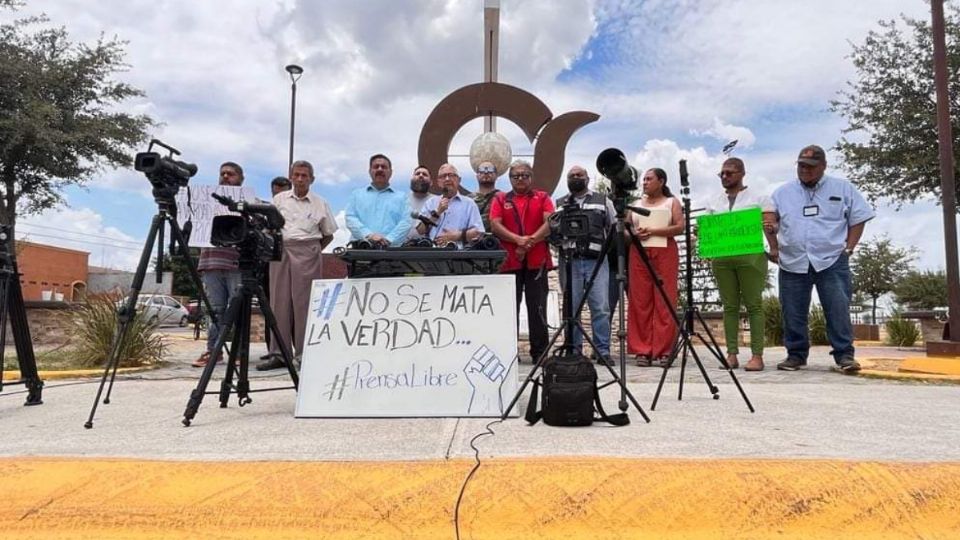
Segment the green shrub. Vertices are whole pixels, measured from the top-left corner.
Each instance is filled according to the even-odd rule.
[[[778,298],[774,296],[765,296],[762,300],[762,307],[764,318],[764,337],[767,346],[782,346],[783,342],[782,315],[780,302]]]
[[[811,345],[829,345],[829,341],[826,329],[826,319],[822,307],[815,305],[811,310],[809,317],[809,321],[808,325],[809,331],[809,337]]]
[[[118,328],[116,301],[120,298],[107,296],[89,297],[87,303],[73,314],[72,319],[74,330],[73,342],[77,363],[85,367],[102,367],[110,353],[115,332]],[[144,310],[138,309],[136,314],[128,326],[124,341],[119,348],[119,367],[133,367],[157,363],[162,360],[164,345],[160,336],[155,333],[156,324],[149,321]]]
[[[888,336],[888,343],[898,347],[911,347],[917,342],[920,336],[920,332],[916,325],[913,321],[903,318],[899,313],[895,313],[885,324]]]

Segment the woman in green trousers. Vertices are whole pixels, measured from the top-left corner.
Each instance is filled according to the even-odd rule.
[[[723,308],[724,333],[727,351],[727,363],[733,369],[739,368],[739,326],[741,305],[745,307],[749,318],[751,357],[743,369],[747,371],[762,371],[764,367],[763,359],[764,341],[764,320],[762,306],[762,294],[766,284],[768,261],[765,253],[716,258],[711,261]],[[720,213],[759,207],[762,211],[764,220],[773,219],[774,210],[770,197],[750,191],[743,183],[745,169],[743,161],[738,158],[730,158],[723,162],[719,176],[725,191],[710,201],[707,206],[707,213]]]

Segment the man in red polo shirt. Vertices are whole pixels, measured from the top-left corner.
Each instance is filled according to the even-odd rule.
[[[517,160],[510,165],[509,174],[512,191],[497,193],[490,207],[490,222],[492,231],[501,241],[507,256],[501,268],[501,273],[514,274],[516,284],[516,299],[519,325],[519,305],[524,294],[526,300],[530,346],[530,353],[534,362],[544,353],[548,343],[548,334],[546,322],[546,308],[548,285],[548,271],[554,267],[546,240],[549,232],[548,217],[556,210],[548,193],[533,189],[533,169],[527,161]]]

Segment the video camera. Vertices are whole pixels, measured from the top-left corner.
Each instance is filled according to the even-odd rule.
[[[174,159],[172,156],[181,154],[178,150],[156,139],[152,139],[146,152],[141,152],[136,155],[134,166],[135,170],[143,172],[153,186],[155,197],[171,198],[175,197],[180,187],[187,187],[190,178],[197,173],[197,165],[188,163]],[[160,146],[168,150],[170,155],[164,157],[159,153],[152,151],[154,145]]]
[[[589,215],[581,209],[572,196],[568,196],[564,205],[550,216],[548,223],[550,232],[548,242],[556,247],[567,249],[579,249],[586,246],[589,241]]]
[[[241,215],[221,215],[213,218],[210,242],[216,247],[235,247],[240,251],[241,261],[263,262],[278,261],[282,259],[282,229],[286,221],[276,207],[270,204],[248,203],[241,201],[235,201],[229,197],[211,193],[212,197],[232,211]]]

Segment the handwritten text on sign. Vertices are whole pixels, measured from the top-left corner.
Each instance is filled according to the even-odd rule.
[[[757,207],[737,211],[702,215],[697,219],[699,255],[702,258],[712,258],[761,253],[764,252],[761,209]]]
[[[176,198],[178,223],[182,228],[186,221],[190,220],[192,224],[192,230],[189,240],[189,245],[195,247],[211,247],[210,240],[213,217],[221,215],[235,214],[211,196],[211,192],[229,197],[236,201],[256,202],[256,197],[252,188],[236,186],[206,185],[189,186],[189,199],[187,188],[181,188]]]
[[[319,280],[313,282],[296,416],[498,416],[517,390],[515,285],[511,276],[484,275],[476,276]]]

